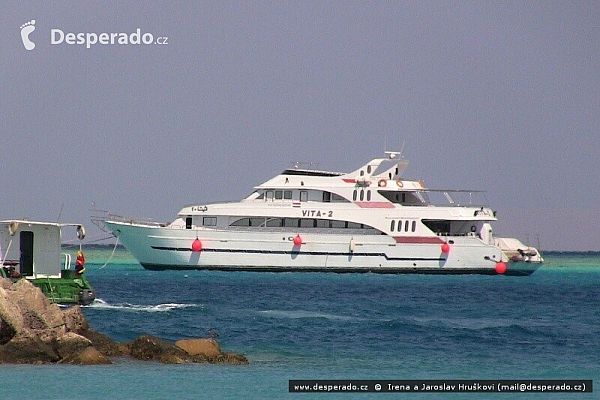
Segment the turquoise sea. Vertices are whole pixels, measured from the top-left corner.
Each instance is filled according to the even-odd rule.
[[[377,398],[394,396],[382,393],[302,394],[288,392],[288,380],[303,379],[388,379],[589,379],[600,385],[600,253],[545,253],[548,263],[530,277],[484,276],[455,276],[185,271],[146,271],[121,248],[104,268],[113,248],[86,250],[87,277],[97,291],[98,301],[83,310],[91,326],[117,340],[128,342],[144,332],[174,341],[182,338],[207,337],[210,327],[218,331],[222,350],[246,354],[251,363],[247,367],[197,364],[169,365],[118,359],[110,366],[20,365],[0,365],[2,399],[156,399],[321,397],[326,398]],[[488,398],[491,394],[459,393],[411,393],[407,398]],[[562,393],[549,396],[555,398],[599,398],[600,386],[591,393]],[[548,398],[548,394],[516,393],[491,395],[500,398]]]

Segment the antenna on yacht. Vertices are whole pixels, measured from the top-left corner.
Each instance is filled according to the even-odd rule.
[[[384,154],[387,150],[387,133],[384,137]]]
[[[392,160],[396,158],[402,158],[402,154],[405,144],[405,142],[404,141],[399,152],[397,151],[384,151],[385,154],[389,156],[387,157],[391,160]]]
[[[64,206],[64,203],[62,203],[58,216],[57,221],[58,224],[60,222],[60,218],[61,218]]]

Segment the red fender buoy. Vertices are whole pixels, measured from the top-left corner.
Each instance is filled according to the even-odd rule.
[[[192,246],[191,247],[193,252],[200,252],[202,249],[202,245],[201,241],[197,238],[192,242]]]
[[[498,263],[497,261],[495,268],[495,272],[499,274],[503,274],[506,272],[507,268],[506,262],[500,261]]]
[[[448,243],[444,243],[441,245],[441,249],[442,253],[447,254],[450,252],[450,245]]]
[[[293,240],[293,244],[296,246],[302,246],[300,245],[304,242],[302,242],[302,237],[301,239],[300,235],[296,235],[298,236],[295,236]]]

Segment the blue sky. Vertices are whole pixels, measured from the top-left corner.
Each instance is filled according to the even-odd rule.
[[[2,217],[82,222],[88,225],[92,204],[122,215],[170,221],[184,204],[239,199],[295,161],[311,162],[319,168],[350,172],[387,149],[399,149],[404,143],[404,155],[410,162],[404,176],[422,180],[431,188],[486,189],[489,203],[498,213],[497,233],[517,237],[550,250],[600,250],[600,134],[600,9],[596,2],[400,1],[121,2],[109,1],[87,2],[54,1],[50,2],[2,2],[0,16],[3,41],[0,47],[0,100]],[[150,33],[154,39],[168,37],[165,45],[51,44],[52,29],[75,34]],[[33,19],[35,28],[29,35],[36,48],[25,50],[20,27]],[[88,228],[90,239],[100,233]]]

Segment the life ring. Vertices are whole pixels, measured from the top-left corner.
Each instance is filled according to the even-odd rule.
[[[84,239],[86,234],[85,229],[83,225],[78,225],[77,228],[77,236],[79,240],[83,240]]]
[[[387,181],[385,179],[381,179],[380,181],[379,179],[378,186],[381,187],[386,187],[387,185]]]
[[[16,221],[12,221],[9,225],[9,233],[12,237],[13,236],[15,235],[17,230],[18,230],[19,224],[20,223]]]
[[[396,180],[396,183],[398,187],[402,188],[403,186],[403,182],[400,180]]]

